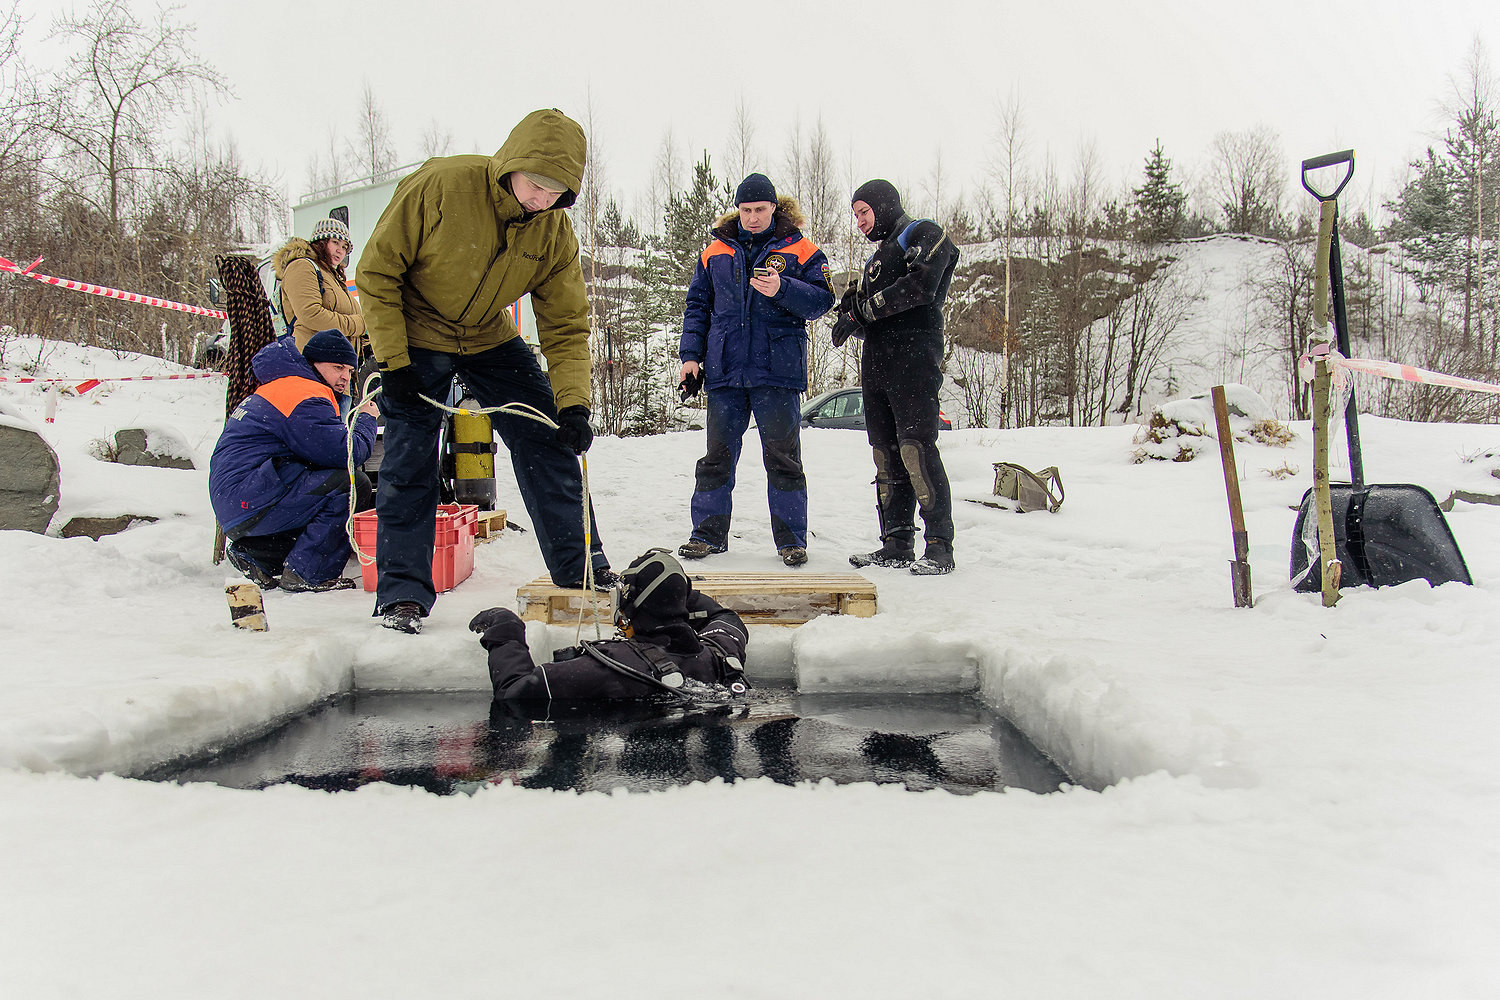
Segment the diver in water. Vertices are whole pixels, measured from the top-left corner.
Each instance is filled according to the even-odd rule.
[[[537,665],[529,654],[523,621],[510,609],[492,608],[475,615],[469,626],[488,653],[488,665],[496,701],[694,700],[694,696],[711,692],[739,694],[747,688],[742,665],[749,634],[738,615],[693,589],[679,562],[666,549],[652,549],[638,558],[622,573],[616,615],[617,637],[556,651],[553,661]]]

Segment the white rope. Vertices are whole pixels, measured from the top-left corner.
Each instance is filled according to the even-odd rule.
[[[362,567],[374,563],[375,557],[362,551],[355,537],[354,524],[357,502],[353,453],[354,441],[353,428],[361,409],[381,393],[381,387],[370,388],[356,405],[351,406],[346,437],[346,454],[349,485],[349,511],[346,523],[346,531],[352,548]],[[599,593],[593,585],[591,505],[586,455],[580,454],[582,495],[582,521],[584,529],[584,555],[583,588],[589,596],[587,606],[593,620],[596,639],[601,637],[598,610]],[[419,398],[441,411],[454,415],[475,416],[499,413],[532,419],[556,431],[558,424],[537,408],[523,402],[511,402],[496,406],[473,409],[449,406],[419,393]],[[580,605],[575,641],[580,637],[584,618],[584,607]],[[366,380],[366,388],[378,379],[378,373],[372,373]]]

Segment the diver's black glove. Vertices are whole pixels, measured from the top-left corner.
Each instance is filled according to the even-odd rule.
[[[696,372],[683,377],[678,386],[681,402],[685,403],[690,399],[698,395],[702,388],[704,379],[701,368]]]
[[[850,312],[840,312],[831,331],[832,346],[840,347],[852,336],[863,339],[865,333],[863,328]]]
[[[525,625],[516,613],[507,608],[495,607],[480,612],[469,622],[469,630],[479,634],[494,633],[488,637],[497,640],[511,639],[525,641]]]
[[[421,378],[411,364],[397,369],[380,371],[381,393],[390,400],[409,405],[414,405],[420,401],[420,396],[425,387]]]
[[[576,404],[564,408],[558,412],[556,420],[557,425],[556,438],[561,444],[580,455],[586,452],[591,445],[594,435],[589,423],[590,411],[586,406]]]

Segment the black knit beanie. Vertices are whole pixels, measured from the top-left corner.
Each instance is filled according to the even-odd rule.
[[[779,201],[773,183],[762,173],[752,173],[741,182],[735,193],[735,207],[745,203],[758,202],[768,202],[774,205]]]
[[[309,363],[334,363],[354,368],[359,366],[358,359],[349,341],[342,332],[335,329],[319,331],[311,337],[303,347],[301,353]]]
[[[896,223],[904,214],[899,194],[891,183],[882,179],[875,179],[866,182],[856,189],[851,199],[851,204],[862,201],[871,207],[875,216],[875,225],[867,235],[868,239],[876,243],[889,236]]]

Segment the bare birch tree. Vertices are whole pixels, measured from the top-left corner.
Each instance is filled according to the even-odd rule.
[[[420,158],[424,160],[433,157],[449,155],[452,150],[454,139],[453,131],[441,124],[436,117],[430,119],[420,135],[418,146]]]
[[[1014,91],[996,108],[996,125],[993,135],[995,144],[989,156],[988,172],[999,186],[1002,200],[1001,217],[1004,252],[1004,280],[1001,301],[1001,356],[999,384],[1003,388],[1008,384],[1009,353],[1011,334],[1011,300],[1013,239],[1022,179],[1023,161],[1027,139],[1024,126],[1024,115],[1019,92]],[[1000,426],[1005,427],[1007,410],[1002,396],[999,408]]]
[[[1262,124],[1241,132],[1219,132],[1211,142],[1209,171],[1207,181],[1209,196],[1223,215],[1228,231],[1272,236],[1280,222],[1285,194],[1287,173],[1279,135],[1268,126]]]
[[[731,181],[737,183],[737,178],[742,178],[752,171],[759,159],[755,146],[756,127],[743,91],[737,98],[732,116],[727,157],[725,161],[731,174]]]
[[[372,85],[367,78],[363,83],[355,120],[355,134],[349,145],[350,162],[356,173],[373,181],[383,180],[397,165],[397,155],[389,118],[377,99]]]
[[[176,8],[158,9],[155,21],[142,24],[124,0],[96,0],[83,14],[71,11],[56,19],[51,37],[76,45],[56,83],[51,103],[64,114],[49,127],[62,146],[61,169],[53,175],[59,190],[94,207],[117,232],[141,176],[162,167],[153,155],[159,149],[158,136],[185,100],[197,92],[228,93],[224,80],[188,47],[193,28],[175,20]]]

